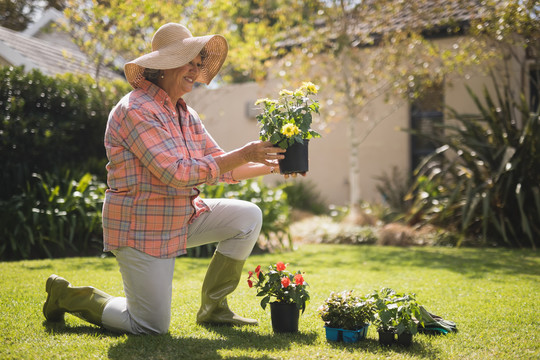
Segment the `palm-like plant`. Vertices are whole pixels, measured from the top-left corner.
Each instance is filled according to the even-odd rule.
[[[485,243],[491,240],[501,245],[536,248],[540,241],[540,166],[540,125],[538,109],[530,111],[524,96],[516,100],[507,86],[500,90],[495,81],[495,100],[485,88],[483,102],[468,88],[469,93],[478,108],[479,116],[472,117],[450,110],[454,122],[441,125],[444,131],[436,136],[419,133],[415,134],[430,138],[438,147],[434,154],[426,158],[415,171],[415,181],[408,195],[414,202],[408,214],[409,223],[427,222],[460,231],[463,240],[466,236],[480,237]]]

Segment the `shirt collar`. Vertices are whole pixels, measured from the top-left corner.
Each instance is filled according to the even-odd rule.
[[[187,106],[185,102],[182,98],[180,98],[177,103],[177,105],[181,107],[186,113],[187,111]]]
[[[155,98],[155,100],[163,104],[168,101],[171,102],[170,98],[166,92],[161,88],[153,83],[145,79],[143,79],[140,83],[139,87],[145,91]],[[180,98],[177,103],[177,106],[180,106],[187,113],[187,106],[184,100]]]

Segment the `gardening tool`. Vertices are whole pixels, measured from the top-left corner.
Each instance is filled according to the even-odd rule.
[[[419,306],[421,315],[421,319],[417,319],[416,321],[418,324],[418,332],[422,333],[431,334],[446,334],[458,331],[455,322],[443,319],[442,317],[433,314],[426,310],[423,306]]]

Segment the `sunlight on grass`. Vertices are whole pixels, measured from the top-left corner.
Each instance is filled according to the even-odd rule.
[[[63,276],[75,285],[92,285],[116,296],[122,296],[122,281],[114,258],[76,258],[1,263],[0,324],[1,338],[0,359],[77,359],[100,358],[123,359],[349,359],[486,359],[528,359],[540,357],[539,322],[540,257],[531,251],[492,249],[409,248],[332,245],[303,245],[294,253],[256,255],[249,258],[244,269],[246,274],[229,300],[231,307],[242,315],[259,319],[260,325],[256,327],[202,327],[194,322],[200,299],[200,289],[209,259],[177,258],[173,288],[173,314],[169,333],[161,336],[137,336],[112,334],[67,314],[65,324],[46,324],[40,308],[45,298],[45,280],[52,272]],[[417,300],[432,312],[457,323],[459,333],[447,336],[415,335],[411,348],[379,347],[377,333],[373,325],[369,329],[367,339],[357,344],[330,343],[326,341],[322,322],[318,316],[317,309],[331,292],[351,289],[362,295],[382,287],[390,287],[398,291],[416,293]],[[289,263],[292,270],[304,270],[312,299],[300,320],[300,333],[292,335],[272,333],[269,310],[263,311],[254,290],[246,286],[247,272],[259,265],[265,266],[278,261]]]

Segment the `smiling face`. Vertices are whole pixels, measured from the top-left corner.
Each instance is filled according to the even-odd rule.
[[[163,70],[163,78],[160,79],[159,86],[167,92],[174,104],[175,102],[185,94],[191,92],[195,81],[198,77],[203,64],[201,56],[199,55],[187,64],[178,68]]]

